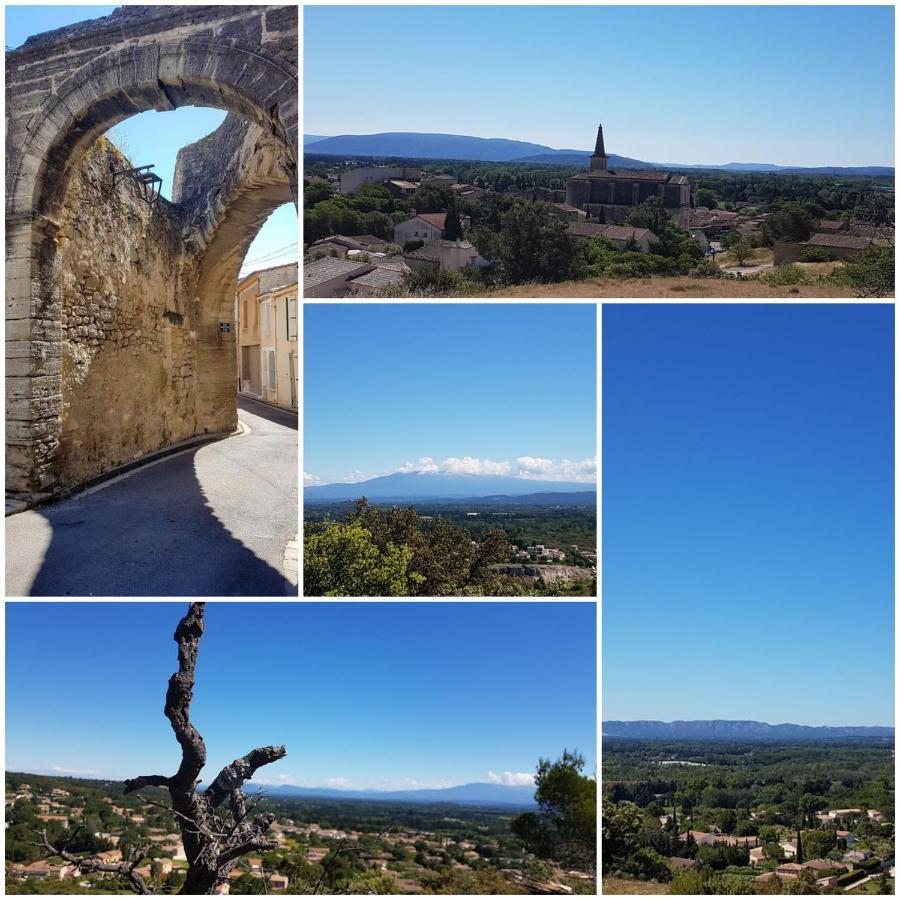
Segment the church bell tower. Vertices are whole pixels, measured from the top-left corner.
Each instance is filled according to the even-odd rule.
[[[602,124],[599,124],[594,152],[591,158],[590,166],[590,170],[603,172],[608,170],[608,158],[605,152]]]

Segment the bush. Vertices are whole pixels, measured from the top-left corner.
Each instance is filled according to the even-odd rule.
[[[845,887],[856,882],[857,881],[866,876],[866,872],[860,869],[857,869],[838,876],[837,881],[838,887]]]
[[[669,882],[672,877],[672,872],[665,858],[654,850],[649,848],[642,848],[630,857],[624,865],[630,874],[640,878],[662,882]]]
[[[836,278],[840,282],[850,284],[857,296],[866,297],[881,297],[894,295],[894,247],[879,247],[873,245],[849,260]]]
[[[801,260],[804,262],[816,263],[823,262],[829,262],[835,260],[832,252],[823,247],[806,247],[801,254]]]
[[[808,283],[807,277],[802,270],[791,264],[787,264],[774,267],[771,271],[760,276],[760,279],[771,285],[792,285]]]
[[[690,271],[690,275],[694,277],[701,278],[714,277],[718,275],[719,271],[715,263],[708,259],[704,259],[695,265]]]

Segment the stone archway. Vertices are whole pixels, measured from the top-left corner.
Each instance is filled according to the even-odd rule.
[[[196,343],[178,362],[183,371],[187,357],[208,368],[181,374],[189,392],[220,398],[228,388],[227,343],[211,332],[212,323],[233,321],[233,309],[226,318],[221,293],[227,290],[235,255],[246,247],[276,200],[297,199],[298,121],[296,7],[124,7],[107,17],[38,36],[7,56],[7,491],[30,498],[51,495],[82,477],[73,469],[63,470],[60,438],[63,428],[63,323],[65,259],[59,252],[67,224],[66,193],[88,150],[105,131],[127,117],[146,110],[170,110],[187,105],[219,107],[246,120],[239,145],[263,141],[279,151],[260,154],[270,162],[255,166],[247,152],[232,161],[247,163],[239,172],[222,165],[195,167],[190,187],[166,212],[167,222],[157,239],[168,244],[177,229],[182,240],[178,270],[182,291],[194,299],[181,310],[165,308],[166,328],[190,326],[180,342]],[[128,446],[125,459],[104,459],[101,471],[172,441],[173,435],[150,430]],[[194,418],[194,434],[218,430],[226,419],[217,414]],[[218,284],[218,308],[200,313],[200,302],[211,295]],[[107,341],[110,329],[96,329],[91,341]],[[89,317],[103,303],[85,299]],[[93,322],[77,325],[90,333]],[[185,165],[199,158],[187,153]],[[217,256],[233,262],[213,264]],[[244,231],[235,237],[235,222]]]

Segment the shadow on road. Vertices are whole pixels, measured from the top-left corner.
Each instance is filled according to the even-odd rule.
[[[50,529],[50,541],[29,592],[30,596],[171,596],[194,597],[221,596],[273,596],[296,595],[296,588],[278,571],[251,551],[228,531],[214,514],[195,472],[196,449],[141,471],[102,490],[21,515],[40,515]],[[9,523],[7,519],[7,571],[18,562],[14,555],[28,547],[33,558],[39,556],[23,531],[11,545]],[[48,530],[36,525],[34,534]]]
[[[298,430],[298,414],[294,411],[283,410],[238,394],[237,405],[238,409],[251,413],[256,416],[265,419],[271,423]]]

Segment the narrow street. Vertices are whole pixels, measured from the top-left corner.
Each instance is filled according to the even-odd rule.
[[[6,518],[6,596],[296,596],[296,573],[284,567],[285,552],[298,531],[298,416],[240,396],[238,400],[239,420],[250,430],[156,462],[102,488]]]

